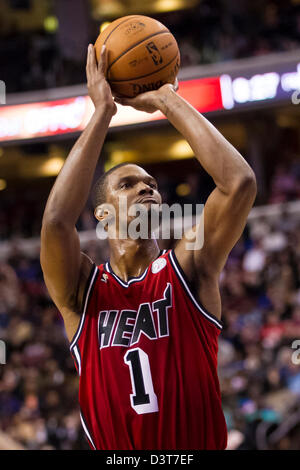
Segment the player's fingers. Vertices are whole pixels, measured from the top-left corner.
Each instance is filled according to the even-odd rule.
[[[174,83],[174,90],[177,91],[179,87],[179,83],[177,77]]]
[[[122,105],[126,105],[125,102],[126,101],[125,98],[115,95],[114,96],[114,101]]]
[[[91,78],[90,77],[91,67],[91,53],[90,55],[91,48],[91,44],[89,44],[87,52],[86,70],[87,79]]]
[[[100,73],[102,73],[106,78],[107,64],[107,49],[105,45],[103,45],[101,49],[100,58],[98,65],[98,69]]]
[[[97,71],[97,64],[96,51],[93,45],[91,44],[89,47],[89,61],[90,69],[91,73],[96,73]]]
[[[89,44],[88,48],[87,67],[86,66],[87,76],[88,80],[91,80],[94,75],[95,77],[95,75],[97,71],[97,65],[95,51],[94,46],[91,44]]]
[[[116,92],[117,91],[112,90],[112,95],[114,99],[118,98],[122,99],[124,97]]]
[[[136,100],[133,98],[128,98],[115,95],[114,97],[114,101],[124,106],[132,106],[134,105]]]

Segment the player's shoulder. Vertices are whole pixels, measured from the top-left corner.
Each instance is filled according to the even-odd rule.
[[[188,242],[186,237],[178,241],[172,252],[173,257],[178,265],[190,282],[196,282],[194,281],[205,279],[206,281],[210,281],[214,283],[218,279],[219,275],[218,271],[215,268],[215,264],[213,259],[209,259],[203,254],[202,249],[193,249],[193,243]]]
[[[213,259],[210,263],[211,267],[208,268],[208,263],[204,262],[200,256],[195,257],[192,250],[186,250],[179,242],[172,251],[172,256],[178,276],[182,279],[184,284],[188,285],[189,289],[197,300],[198,304],[201,305],[201,309],[205,310],[208,314],[219,322],[221,318],[221,303],[219,283],[219,278],[216,271],[213,268]]]

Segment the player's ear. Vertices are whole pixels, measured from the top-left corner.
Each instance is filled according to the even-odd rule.
[[[107,209],[105,211],[103,205],[99,205],[95,208],[94,213],[94,214],[97,220],[102,221],[107,213],[108,212]]]
[[[108,229],[108,225],[113,224],[115,220],[115,210],[113,206],[107,203],[106,203],[99,205],[95,208],[94,213],[95,216],[97,220],[102,223],[103,226],[106,231]]]

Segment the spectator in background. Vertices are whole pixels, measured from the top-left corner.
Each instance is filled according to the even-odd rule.
[[[282,164],[276,168],[274,176],[272,182],[271,187],[269,203],[278,203],[290,201],[296,199],[300,196],[300,186],[299,181],[296,174],[293,173],[290,168],[287,168]]]
[[[237,1],[221,0],[203,0],[192,9],[158,14],[156,18],[167,26],[176,37],[181,51],[182,66],[186,66],[224,61],[267,54],[271,52],[288,51],[299,48],[300,42],[300,16],[299,5],[294,0],[288,0],[283,3],[277,0],[254,2],[250,0]],[[2,71],[1,79],[7,82],[7,93],[83,83],[85,79],[85,64],[82,44],[95,41],[95,34],[99,29],[98,21],[93,23],[90,18],[90,30],[88,26],[88,13],[84,11],[82,1],[73,12],[72,20],[69,24],[68,7],[62,7],[63,20],[67,26],[54,32],[34,31],[25,35],[18,33],[16,25],[7,23],[2,30],[4,36],[1,41],[0,52]],[[80,38],[74,41],[74,33],[72,24],[82,26]],[[60,48],[56,46],[59,42],[66,47]]]

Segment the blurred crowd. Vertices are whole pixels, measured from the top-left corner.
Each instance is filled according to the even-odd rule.
[[[220,62],[235,59],[263,55],[273,52],[279,52],[293,50],[300,47],[300,3],[296,0],[243,0],[239,1],[233,0],[202,0],[194,10],[183,12],[170,13],[169,24],[167,15],[161,22],[166,22],[178,41],[180,47],[182,66]]]
[[[277,52],[294,50],[300,47],[300,4],[299,0],[215,0],[202,0],[194,9],[166,13],[154,16],[168,27],[177,39],[181,54],[181,66],[186,66],[219,62]],[[80,51],[72,53],[72,43],[74,48],[76,44],[72,38],[68,38],[66,28],[61,24],[63,37],[54,32],[39,31],[16,34],[12,28],[11,32],[1,37],[0,47],[1,67],[1,79],[6,82],[8,93],[85,83],[85,54],[83,50],[87,44],[83,41]],[[85,34],[88,42],[94,42],[99,31],[99,22],[90,21],[88,29]],[[77,33],[70,29],[69,35]]]
[[[220,280],[223,309],[224,328],[220,336],[219,349],[219,371],[224,409],[230,437],[229,444],[231,448],[250,449],[299,449],[300,434],[300,339],[300,220],[284,212],[272,221],[263,216],[250,222],[243,236],[232,252]],[[39,262],[39,247],[32,256],[24,255],[15,242],[0,266],[0,338],[7,343],[7,364],[0,366],[0,430],[28,449],[88,449],[81,427],[77,401],[78,381],[74,365],[71,358],[61,316],[51,300],[45,287]],[[83,249],[98,265],[108,258],[107,244],[103,240],[87,244]]]
[[[284,210],[272,220],[262,217],[252,221],[242,240],[234,247],[221,278],[221,288],[225,328],[220,338],[219,365],[224,410],[227,420],[228,427],[239,449],[299,449],[300,435],[300,218],[294,215],[289,216]]]
[[[287,202],[300,199],[300,163],[299,159],[295,158],[289,163],[283,160],[275,169],[272,179],[270,188],[270,192],[268,202],[272,204],[281,203]]]
[[[300,217],[283,212],[273,219],[262,217],[250,220],[241,239],[232,251],[220,279],[224,328],[219,339],[219,372],[224,410],[229,432],[229,447],[236,449],[300,449],[300,370],[300,337]],[[21,193],[1,191],[0,242],[10,240],[11,244],[5,258],[0,261],[0,337],[7,345],[6,365],[0,365],[0,449],[2,432],[20,445],[28,449],[89,449],[80,423],[78,403],[78,379],[70,353],[61,315],[51,300],[45,286],[39,261],[39,246],[30,257],[20,249],[18,238],[39,238],[45,199],[36,197],[34,188]],[[300,44],[300,1],[294,0],[204,0],[193,10],[161,15],[157,18],[168,26],[179,42],[182,66],[223,61],[296,49]],[[41,33],[3,36],[0,43],[1,78],[7,82],[7,92],[14,92],[85,82],[85,68],[82,61],[62,57],[55,34]],[[281,159],[281,163],[275,166],[268,185],[266,200],[268,204],[283,203],[300,199],[300,165],[298,159]],[[209,190],[211,183],[194,173],[186,174],[185,183],[190,190],[185,194],[179,192],[168,174],[164,173],[157,177],[164,202],[192,203],[203,199],[198,188]],[[98,265],[107,260],[109,255],[106,242],[98,241],[81,247]],[[78,231],[95,230],[96,222],[90,200],[77,223]]]
[[[39,263],[39,256],[29,258],[18,252],[18,247],[14,246],[6,262],[0,263],[0,338],[5,341],[7,347],[6,356],[6,365],[0,366],[0,416],[1,430],[28,449],[70,449],[83,448],[77,403],[77,393],[78,387],[73,362],[70,355],[61,316],[51,301],[45,288]]]

